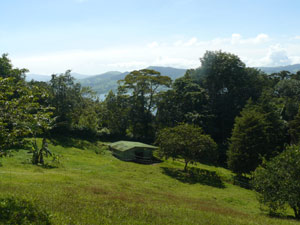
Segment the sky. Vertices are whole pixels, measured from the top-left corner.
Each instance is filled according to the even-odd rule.
[[[179,68],[195,68],[200,66],[200,59],[206,51],[215,51],[220,50],[238,55],[248,66],[279,66],[300,63],[300,31],[299,27],[300,15],[300,0],[146,0],[41,0],[0,0],[0,54],[8,53],[13,65],[17,67],[30,69],[30,73],[49,75],[55,73],[61,73],[69,69],[77,73],[92,75],[110,71],[128,71],[145,68],[149,66],[169,66]]]

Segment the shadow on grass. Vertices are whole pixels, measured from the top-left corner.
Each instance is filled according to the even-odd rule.
[[[187,172],[184,171],[180,169],[174,168],[162,167],[163,173],[184,183],[194,184],[198,183],[214,187],[221,188],[225,188],[225,186],[220,177],[220,176],[217,175],[215,171],[211,171],[203,169],[195,168],[189,168]]]
[[[125,160],[121,158],[114,154],[112,154],[114,157],[122,161],[128,162],[132,162],[138,164],[143,164],[148,165],[155,164],[163,162],[163,161],[158,158],[154,156],[150,159],[139,159]]]
[[[39,166],[45,169],[52,169],[59,168],[59,166],[58,165],[48,164],[50,163],[46,163]]]
[[[286,209],[287,208],[274,212],[270,212],[268,208],[266,207],[262,208],[261,209],[262,213],[261,214],[270,218],[283,219],[288,220],[292,222],[295,221],[300,222],[300,220],[295,217],[295,215],[288,215]]]
[[[152,165],[150,164],[155,164],[163,162],[163,161],[158,158],[154,157],[153,156],[151,160],[147,160],[137,159],[133,160],[132,162],[139,164],[147,164]]]
[[[55,136],[50,138],[51,143],[56,146],[56,145],[60,145],[64,147],[73,147],[81,149],[86,149],[88,146],[87,141],[82,140],[69,137],[60,136]]]
[[[100,154],[104,153],[102,152],[107,149],[107,145],[102,143],[97,142],[97,140],[90,140],[74,138],[66,136],[56,136],[49,138],[49,139],[51,143],[52,144],[56,146],[59,145],[66,148],[72,148],[72,147],[80,149],[85,150],[89,149],[95,151],[96,154]]]
[[[251,190],[252,189],[251,180],[250,178],[244,176],[238,175],[237,175],[233,177],[233,184],[243,188]]]

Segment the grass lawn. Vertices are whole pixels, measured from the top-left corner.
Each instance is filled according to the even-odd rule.
[[[103,224],[160,224],[164,225],[171,224],[183,225],[188,224],[259,224],[263,225],[278,224],[299,224],[296,220],[284,218],[272,218],[261,212],[254,192],[232,184],[233,175],[226,169],[213,167],[200,164],[193,166],[194,176],[188,176],[182,173],[183,163],[170,160],[159,164],[145,165],[121,161],[113,157],[100,143],[94,144],[85,141],[71,140],[48,145],[54,153],[62,156],[61,160],[62,165],[57,168],[48,169],[36,166],[30,165],[30,156],[24,149],[14,153],[14,157],[0,159],[2,164],[0,168],[0,197],[13,196],[29,199],[39,204],[41,208],[49,212],[54,224],[86,224],[90,225]]]

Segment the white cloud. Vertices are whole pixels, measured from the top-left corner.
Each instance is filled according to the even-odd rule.
[[[180,68],[194,68],[198,66],[199,66],[199,61],[200,60],[196,59],[195,60],[178,57],[167,57],[169,56],[164,57],[160,56],[162,57],[159,57],[155,60],[153,61],[153,65],[160,66],[168,66]]]
[[[72,69],[75,72],[86,74],[97,74],[111,70],[128,71],[144,68],[148,66],[169,66],[181,68],[194,68],[200,66],[199,58],[208,50],[213,51],[220,50],[238,55],[248,66],[276,66],[296,63],[300,63],[300,46],[291,40],[291,36],[284,39],[272,39],[266,34],[259,34],[253,37],[244,38],[241,34],[235,33],[230,36],[223,38],[215,38],[211,40],[200,40],[196,37],[178,40],[174,39],[167,42],[154,41],[149,43],[115,48],[107,48],[91,50],[72,50],[61,52],[54,52],[37,55],[19,56],[10,55],[15,66],[27,68],[33,73],[45,74],[60,73],[68,69]]]
[[[292,64],[300,64],[300,56],[291,56],[290,59],[292,62]]]
[[[231,44],[261,44],[269,41],[270,39],[268,35],[266,34],[259,34],[255,37],[253,38],[243,39],[241,35],[239,34],[232,34],[231,40]]]
[[[232,33],[231,37],[225,38],[215,38],[211,40],[207,41],[200,41],[195,37],[192,38],[186,41],[180,40],[176,40],[178,41],[174,42],[174,46],[178,47],[181,46],[187,47],[198,46],[219,46],[223,47],[225,45],[258,45],[266,43],[271,40],[270,39],[268,35],[263,33],[251,38],[243,38],[241,34],[236,33]]]
[[[159,44],[155,41],[153,42],[148,44],[147,46],[150,48],[155,48],[159,46]]]
[[[183,45],[187,47],[189,47],[195,45],[197,43],[197,39],[198,38],[194,37],[192,38],[185,43]]]
[[[254,43],[261,43],[266,42],[270,40],[269,36],[266,34],[260,34],[254,39]]]
[[[231,44],[239,44],[241,42],[242,36],[239,34],[232,34],[231,40]]]
[[[115,63],[107,64],[108,67],[119,68],[123,70],[121,71],[126,70],[134,70],[130,68],[144,68],[148,66],[147,63],[146,63],[142,61],[128,61],[126,62],[119,62]]]
[[[277,45],[270,46],[270,47],[267,54],[264,58],[261,59],[262,64],[266,66],[282,66],[287,65],[292,63],[292,61],[289,57],[287,52],[286,49],[277,44]]]
[[[174,46],[179,47],[177,46],[182,46],[183,45],[183,41],[181,40],[177,40],[179,41],[174,42]]]

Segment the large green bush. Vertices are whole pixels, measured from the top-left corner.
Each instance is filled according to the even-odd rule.
[[[288,205],[294,210],[295,217],[300,220],[300,147],[293,145],[294,146],[289,146],[286,150],[276,157],[265,163],[261,166],[256,169],[254,173],[253,187],[257,191],[259,200],[261,204],[266,206],[270,214],[277,214],[284,211]]]
[[[203,162],[212,163],[216,162],[218,157],[217,150],[217,145],[212,138],[208,135],[204,134],[202,128],[198,127],[188,124],[180,124],[175,127],[171,128],[167,128],[160,130],[157,137],[156,142],[159,146],[159,152],[160,156],[167,158],[180,158],[184,159],[185,163],[184,171],[188,171],[187,170],[188,163],[199,162]]]
[[[19,199],[12,197],[7,197],[5,198],[0,198],[0,224],[19,225],[28,225],[26,224],[35,225],[50,225],[51,223],[49,214],[43,210],[39,209],[36,205],[31,202],[27,200]]]

